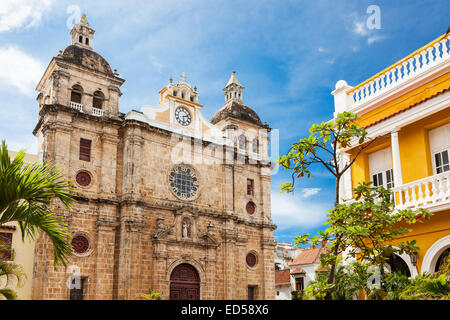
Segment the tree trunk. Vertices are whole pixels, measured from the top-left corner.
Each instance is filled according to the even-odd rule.
[[[339,203],[340,190],[339,189],[340,175],[337,175],[335,179],[335,198],[334,207],[336,207]],[[335,261],[334,261],[330,268],[330,272],[328,278],[328,284],[330,284],[334,283],[335,265]],[[333,254],[336,258],[337,257],[340,239],[338,238],[336,243],[335,244]],[[331,292],[327,292],[326,296],[325,297],[326,300],[330,300],[332,299],[331,294]]]

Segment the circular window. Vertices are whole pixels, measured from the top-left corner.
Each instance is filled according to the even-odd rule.
[[[80,171],[82,172],[77,173],[76,177],[76,181],[79,185],[84,187],[88,186],[91,182],[91,177],[89,173],[85,171]]]
[[[257,259],[255,254],[253,253],[248,253],[246,257],[246,262],[249,267],[255,267],[257,262]]]
[[[81,235],[77,235],[72,239],[71,243],[76,253],[81,254],[86,253],[89,248],[89,241],[85,236]]]
[[[248,214],[252,215],[254,214],[256,209],[256,205],[251,201],[249,202],[248,202],[246,206],[246,210]]]
[[[169,182],[170,188],[174,194],[179,198],[183,200],[191,200],[196,197],[199,187],[199,182],[194,170],[189,167],[182,165],[176,167],[170,172],[169,177]]]

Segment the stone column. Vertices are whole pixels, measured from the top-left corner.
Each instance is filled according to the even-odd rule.
[[[142,240],[145,235],[144,231],[145,223],[142,216],[140,214],[140,208],[133,204],[123,206],[121,214],[120,225],[119,261],[118,274],[118,299],[135,299],[137,294],[146,292],[146,288],[143,288],[141,268],[142,266]]]
[[[115,198],[116,184],[117,160],[117,147],[119,140],[117,136],[104,133],[100,136],[101,144],[101,163],[100,170],[101,174],[99,178],[100,181],[99,186],[100,190],[99,191],[102,198],[110,199]]]
[[[224,286],[224,296],[221,298],[227,300],[235,299],[236,293],[236,284],[235,280],[236,272],[236,259],[235,255],[236,249],[236,236],[234,230],[234,224],[232,220],[227,220],[225,224],[225,228],[222,235],[223,254],[222,260],[224,264],[223,280]]]
[[[125,141],[123,158],[123,193],[126,198],[134,199],[138,199],[140,196],[140,190],[141,180],[140,169],[142,158],[142,146],[144,141],[142,137],[140,128],[135,126],[131,126],[127,132],[127,136],[125,137]]]
[[[266,223],[271,223],[272,219],[271,218],[271,199],[270,195],[271,193],[271,189],[270,184],[272,179],[270,173],[270,167],[262,166],[261,168],[260,181],[261,186],[260,187],[260,201],[261,210],[263,214],[262,221]]]
[[[233,178],[234,180],[233,173],[233,165],[224,165],[223,168],[224,181],[223,188],[223,208],[227,214],[232,215],[234,212],[234,207],[233,209],[234,203],[234,187]]]
[[[275,248],[275,241],[272,235],[274,231],[270,228],[263,228],[263,237],[261,245],[262,250],[262,254],[263,272],[262,293],[260,299],[271,300],[275,299],[275,268],[274,264]]]
[[[153,277],[152,286],[152,291],[156,292],[161,294],[162,299],[169,300],[170,296],[170,281],[167,280],[168,256],[165,240],[153,240],[153,260],[152,279]]]
[[[97,231],[97,238],[96,242],[97,246],[96,251],[96,265],[95,270],[96,274],[95,278],[96,278],[94,293],[94,299],[99,300],[110,300],[114,298],[114,280],[115,250],[116,230],[119,223],[113,220],[104,218],[100,218],[96,221]]]
[[[206,285],[206,290],[205,299],[212,300],[219,299],[217,292],[216,277],[216,253],[217,247],[212,245],[207,247],[207,254],[205,260],[205,265]]]
[[[235,282],[237,290],[235,295],[232,299],[247,300],[248,296],[248,273],[246,261],[247,248],[248,238],[245,236],[238,236],[236,240],[236,254],[234,262],[236,266],[236,275]]]
[[[401,162],[399,149],[398,134],[398,130],[399,132],[398,128],[397,130],[391,132],[391,142],[392,154],[394,182],[394,186],[398,187],[399,186],[403,184],[402,179]]]

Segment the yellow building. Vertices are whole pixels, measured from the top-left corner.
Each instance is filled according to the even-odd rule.
[[[342,199],[352,199],[352,189],[360,182],[372,181],[375,186],[382,186],[392,189],[395,195],[396,209],[424,207],[435,214],[427,223],[417,223],[412,227],[413,231],[397,239],[397,243],[415,239],[420,250],[416,256],[403,255],[396,258],[407,270],[411,277],[423,272],[434,272],[444,253],[450,251],[450,166],[449,162],[450,146],[450,35],[446,34],[438,38],[389,67],[356,86],[352,87],[342,80],[338,81],[333,92],[335,104],[335,114],[345,111],[353,112],[360,117],[360,125],[365,127],[370,137],[378,137],[357,159],[351,169],[347,171],[340,185]],[[340,150],[340,156],[343,162],[351,160],[360,149],[356,142],[352,147]]]
[[[7,287],[15,291],[17,295],[17,299],[23,300],[27,300],[31,299],[31,294],[33,274],[34,253],[35,249],[35,242],[28,238],[23,241],[21,231],[19,225],[15,222],[11,222],[0,225],[0,237],[8,243],[10,247],[10,252],[5,252],[7,261],[13,262],[22,266],[26,277],[21,287],[17,287],[17,283],[14,279]],[[38,155],[26,154],[24,161],[27,163],[33,163],[38,161]],[[4,277],[0,277],[0,288],[3,288],[6,283],[6,279]],[[17,154],[17,152],[9,151],[10,158],[13,159]]]

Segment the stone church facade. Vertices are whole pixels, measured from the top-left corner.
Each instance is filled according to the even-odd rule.
[[[233,72],[224,90],[225,103],[208,122],[203,116],[198,92],[184,79],[170,83],[159,92],[159,106],[144,106],[141,111],[131,111],[124,115],[119,110],[121,87],[124,81],[105,59],[92,50],[93,32],[84,15],[71,31],[72,44],[52,59],[37,87],[39,114],[34,133],[38,140],[40,159],[51,162],[65,171],[72,182],[77,201],[72,210],[66,211],[59,207],[59,211],[69,225],[74,251],[67,268],[61,266],[54,270],[52,247],[47,237],[41,235],[36,245],[32,299],[133,299],[151,289],[161,294],[163,299],[274,299],[274,242],[270,202],[270,163],[268,159],[268,125],[263,123],[254,111],[243,104],[243,87]]]

